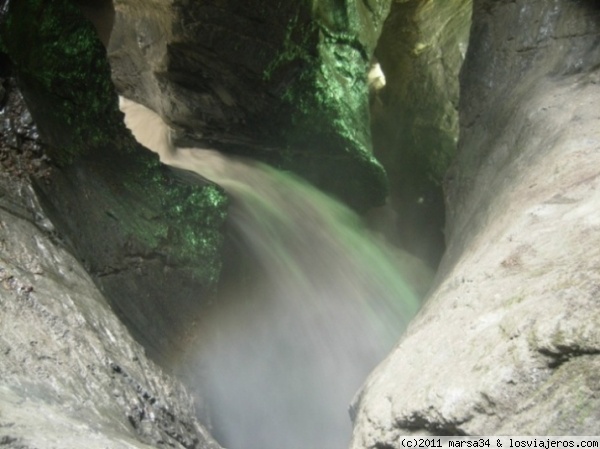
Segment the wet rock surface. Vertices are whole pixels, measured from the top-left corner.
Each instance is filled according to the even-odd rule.
[[[195,404],[181,385],[147,358],[146,352],[131,336],[81,263],[65,249],[65,234],[55,227],[42,209],[30,180],[49,188],[56,183],[56,168],[46,153],[48,147],[43,141],[13,77],[8,76],[2,80],[0,111],[3,126],[0,138],[0,317],[0,445],[8,449],[79,448],[145,448],[166,446],[181,448],[215,449],[220,447],[197,420],[197,410],[204,406],[199,401]],[[120,281],[127,282],[127,271],[124,267]],[[161,327],[155,320],[152,326]]]
[[[13,449],[76,448],[145,448],[166,446],[180,448],[215,449],[219,447],[196,420],[191,400],[181,386],[161,372],[159,368],[147,359],[143,350],[131,337],[78,261],[56,241],[53,227],[40,209],[32,189],[26,182],[2,176],[0,182],[0,334],[0,446]]]
[[[600,94],[598,38],[600,34],[600,15],[593,2],[505,2],[475,1],[471,42],[462,74],[461,133],[458,158],[447,179],[449,245],[435,289],[397,348],[371,375],[357,401],[353,448],[397,447],[401,435],[595,435],[600,431],[598,370],[600,346],[597,330],[599,237],[600,129],[597,105]]]
[[[145,350],[134,341],[80,262],[67,251],[58,231],[41,208],[30,179],[40,183],[52,182],[51,163],[34,121],[13,78],[2,79],[1,115],[4,125],[0,141],[0,446],[10,449],[79,448],[144,448],[169,446],[180,448],[215,449],[219,447],[197,421],[195,407],[184,389],[146,357]]]
[[[0,77],[0,162],[2,174],[18,177],[30,175],[43,179],[48,177],[50,173],[49,159],[44,150],[44,144],[41,139],[36,125],[30,112],[26,106],[15,80],[6,73],[4,78]]]

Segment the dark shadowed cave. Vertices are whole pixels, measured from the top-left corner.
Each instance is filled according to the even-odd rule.
[[[274,2],[262,1],[4,0],[0,3],[1,129],[0,172],[0,444],[10,448],[90,447],[283,448],[307,447],[317,449],[399,447],[401,435],[577,435],[598,433],[597,380],[597,235],[600,207],[596,186],[600,139],[595,100],[599,94],[600,18],[594,1],[401,0]],[[143,105],[154,113],[142,120],[151,137],[139,142],[153,150],[152,141],[183,155],[194,149],[215,149],[227,170],[215,177],[174,157],[170,168],[136,142],[123,123],[118,94]],[[326,396],[346,382],[347,374],[363,362],[365,366],[336,400]],[[189,350],[207,344],[217,334],[221,352]],[[387,327],[385,351],[371,336]],[[208,391],[208,384],[226,389],[218,396]],[[329,376],[309,365],[334,367]],[[260,253],[278,253],[269,266]],[[256,326],[257,334],[243,334],[244,326]],[[238,330],[244,343],[232,350]],[[265,302],[275,278],[273,302]],[[286,283],[300,270],[299,283]],[[284,346],[266,350],[274,340]]]

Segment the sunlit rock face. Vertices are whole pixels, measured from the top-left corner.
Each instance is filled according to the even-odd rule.
[[[443,177],[456,152],[458,136],[458,74],[466,52],[472,5],[471,0],[433,1],[410,0],[393,2],[376,49],[375,55],[385,75],[386,85],[377,90],[371,101],[373,143],[375,154],[385,167],[390,180],[390,194],[389,205],[398,215],[393,234],[396,243],[436,266],[444,250],[444,205],[442,189]]]
[[[592,435],[600,432],[598,303],[599,211],[600,123],[596,108],[599,100],[600,16],[595,2],[545,1],[502,2],[475,0],[470,44],[461,77],[460,125],[461,129],[458,157],[447,178],[448,246],[436,288],[394,352],[372,373],[357,401],[353,448],[398,447],[397,438],[402,435],[503,434],[524,435],[569,434]]]
[[[134,0],[117,0],[115,25],[109,49],[114,80],[121,94],[158,111],[175,129],[175,141],[182,146],[209,148],[262,160],[299,174],[360,210],[382,204],[387,193],[385,174],[371,153],[366,73],[389,6],[389,0],[352,1],[342,2],[327,0],[300,2],[288,0],[275,3],[263,0],[214,2],[176,1],[141,2]]]

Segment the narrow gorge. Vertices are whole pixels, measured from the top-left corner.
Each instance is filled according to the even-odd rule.
[[[12,449],[88,448],[305,449],[396,449],[405,435],[591,435],[600,434],[599,315],[600,143],[600,8],[594,0],[314,0],[310,1],[72,0],[0,0],[0,446]]]

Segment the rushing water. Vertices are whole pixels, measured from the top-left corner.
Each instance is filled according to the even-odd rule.
[[[163,162],[198,173],[224,187],[232,199],[228,221],[232,249],[228,264],[235,267],[224,275],[218,300],[206,315],[198,334],[180,360],[190,378],[198,382],[203,397],[208,401],[216,436],[225,447],[232,449],[340,449],[348,446],[351,433],[348,405],[370,371],[389,351],[417,309],[417,301],[405,281],[398,259],[365,230],[357,216],[347,208],[295,176],[255,162],[229,158],[215,151],[192,149],[174,149],[168,143],[168,132],[158,117],[136,105],[126,104],[127,123],[142,143],[159,153]]]

